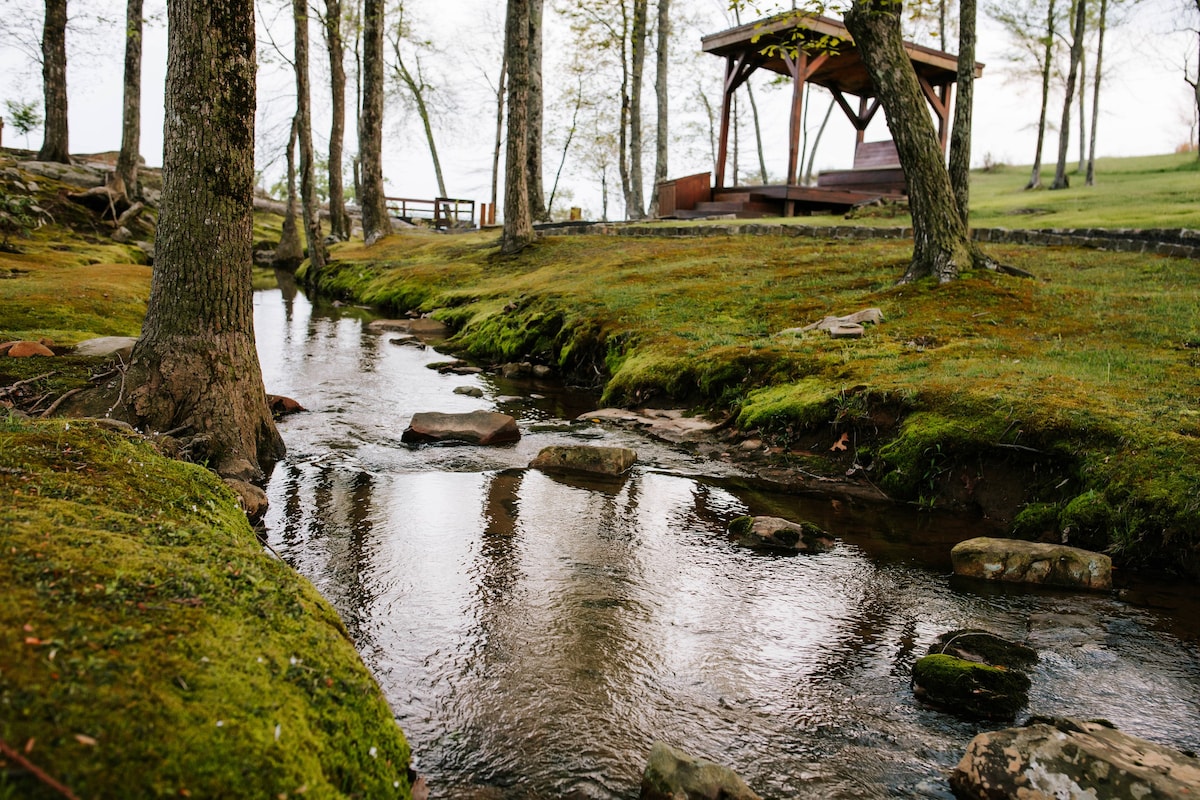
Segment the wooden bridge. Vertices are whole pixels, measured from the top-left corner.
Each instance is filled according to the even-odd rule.
[[[437,229],[476,227],[475,216],[475,201],[440,197],[433,200],[395,197],[385,197],[389,213],[393,216],[412,224],[422,220],[430,222]]]

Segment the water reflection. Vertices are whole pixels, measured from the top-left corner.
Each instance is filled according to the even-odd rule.
[[[270,482],[269,541],[332,601],[387,694],[437,798],[458,798],[486,785],[503,798],[635,797],[644,757],[657,738],[733,766],[765,796],[778,798],[951,797],[942,777],[980,727],[920,707],[907,687],[911,664],[943,630],[976,624],[1033,644],[1041,653],[1029,711],[1109,718],[1129,732],[1179,747],[1200,748],[1200,653],[1176,616],[1101,597],[956,583],[946,576],[948,545],[971,534],[970,522],[748,490],[721,479],[693,477],[712,467],[688,454],[601,429],[545,425],[547,404],[500,399],[501,387],[487,379],[440,375],[425,366],[444,356],[391,345],[344,309],[315,312],[301,294],[263,293],[257,299],[260,347],[269,391],[292,395],[313,411],[282,423],[289,453]],[[413,411],[490,409],[501,403],[521,418],[523,441],[503,448],[406,447],[398,436]],[[730,518],[748,512],[811,519],[840,537],[834,551],[811,557],[784,557],[739,550],[723,532]],[[639,465],[626,481],[591,483],[548,476],[524,467],[541,446],[583,440],[609,442],[639,449]],[[481,400],[452,394],[464,382],[486,390]],[[550,405],[567,408],[579,401],[555,398]]]

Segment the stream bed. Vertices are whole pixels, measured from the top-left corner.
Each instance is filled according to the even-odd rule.
[[[256,331],[267,390],[296,398],[309,410],[279,424],[289,452],[268,483],[267,542],[332,601],[391,704],[434,798],[635,798],[648,751],[656,739],[731,767],[765,798],[952,797],[945,778],[974,734],[1001,726],[960,720],[917,704],[908,686],[911,666],[941,632],[974,625],[1029,643],[1039,651],[1028,713],[1107,719],[1129,733],[1181,749],[1200,750],[1200,619],[1192,590],[1158,586],[1116,594],[1078,594],[961,582],[949,576],[949,547],[974,534],[972,519],[744,489],[735,467],[621,430],[570,422],[595,400],[551,386],[509,384],[491,375],[443,375],[425,366],[449,356],[392,342],[396,335],[369,332],[361,309],[313,307],[299,292],[272,290],[255,294]],[[499,409],[517,417],[524,436],[517,444],[491,448],[402,445],[401,434],[414,412]],[[750,512],[813,520],[839,539],[833,551],[813,556],[766,555],[737,548],[724,533],[729,519]],[[563,480],[524,467],[544,445],[566,443],[622,445],[639,451],[639,463],[621,484]],[[453,393],[458,386],[478,387],[482,398]]]

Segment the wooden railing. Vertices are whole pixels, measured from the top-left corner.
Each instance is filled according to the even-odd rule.
[[[419,219],[430,220],[437,229],[459,226],[475,227],[475,201],[449,198],[421,199],[393,197],[384,197],[390,213],[410,222]]]

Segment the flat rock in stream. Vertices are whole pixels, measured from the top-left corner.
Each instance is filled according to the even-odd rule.
[[[585,413],[576,418],[576,422],[595,422],[636,429],[656,438],[675,443],[693,442],[703,440],[722,424],[711,421],[699,416],[690,416],[682,409],[645,409],[634,411],[617,408],[604,408]]]
[[[764,549],[794,553],[817,553],[826,552],[834,546],[835,540],[817,526],[809,522],[795,523],[778,517],[762,516],[741,516],[729,522],[728,530],[738,544],[757,549]]]
[[[529,467],[548,472],[558,472],[617,477],[625,475],[632,467],[637,459],[637,452],[629,448],[576,445],[557,445],[543,448],[535,458],[529,463]]]
[[[415,319],[389,319],[375,320],[367,324],[367,329],[377,333],[384,332],[399,332],[431,337],[444,336],[449,332],[446,325],[436,320],[428,318],[417,318]]]
[[[476,411],[465,413],[419,412],[414,415],[409,426],[402,434],[402,441],[408,443],[454,441],[484,445],[492,445],[517,441],[521,437],[515,418],[498,412]]]
[[[955,574],[968,577],[1070,588],[1097,590],[1110,590],[1112,586],[1112,566],[1110,556],[1067,546],[1010,539],[979,537],[959,543],[952,549],[951,556]]]

